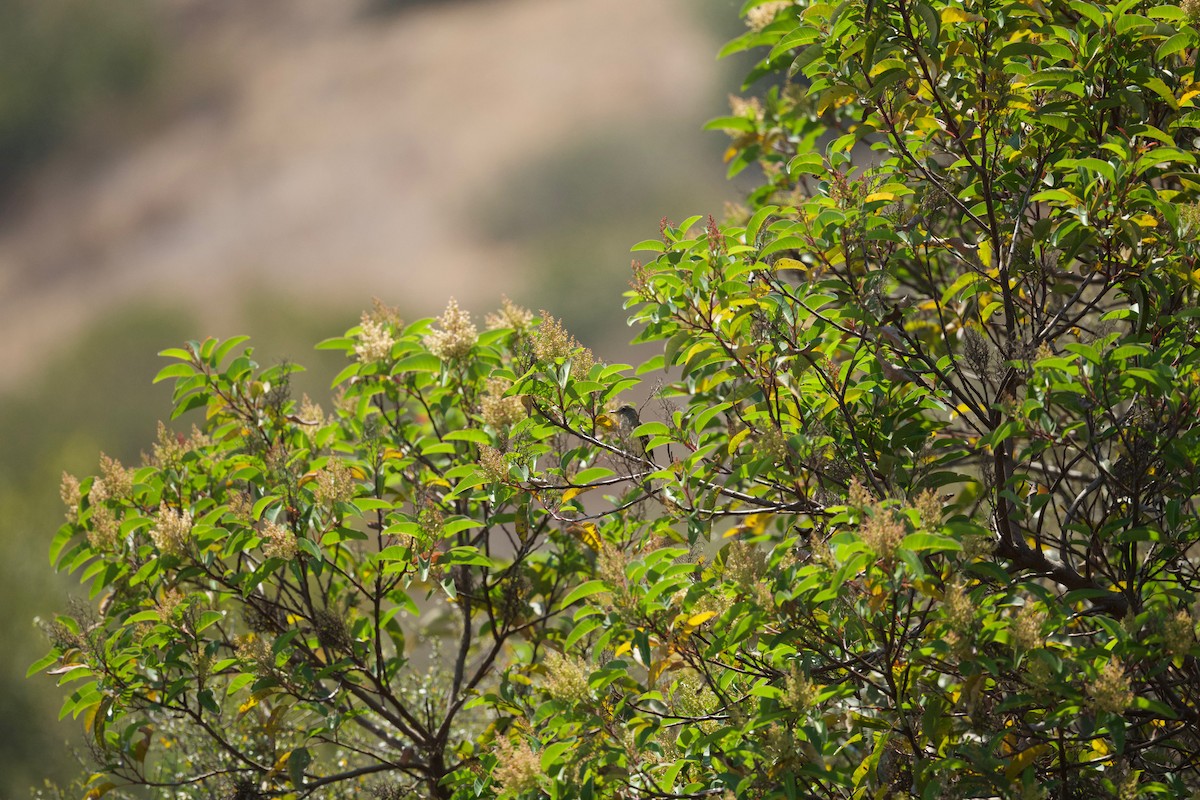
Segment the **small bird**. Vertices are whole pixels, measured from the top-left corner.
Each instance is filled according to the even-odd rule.
[[[633,432],[641,423],[639,412],[634,405],[626,403],[617,408],[613,414],[616,418],[620,433],[621,439],[627,451],[645,465],[652,465],[648,445],[651,437],[644,435],[637,437],[633,436]],[[654,493],[652,482],[647,479],[641,482],[641,487],[647,496]]]
[[[634,405],[627,403],[617,408],[615,412],[619,425],[622,437],[627,439],[632,443],[636,441],[639,448],[634,454],[640,457],[648,457],[649,436],[640,436],[635,440],[632,434],[635,429],[641,425],[640,414]]]

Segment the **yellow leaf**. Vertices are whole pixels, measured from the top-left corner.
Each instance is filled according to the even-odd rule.
[[[727,451],[730,455],[734,454],[742,441],[747,438],[751,431],[750,428],[745,428],[730,437],[727,446]]]
[[[134,743],[132,749],[132,756],[136,761],[140,762],[144,761],[150,745],[153,731],[153,727],[149,725],[144,725],[139,730],[142,734],[142,738]]]
[[[867,195],[864,199],[864,203],[868,203],[878,201],[892,201],[895,197],[894,193],[890,192],[875,192]]]
[[[978,21],[982,19],[979,15],[966,12],[961,8],[950,7],[943,10],[941,14],[941,20],[943,24],[955,24],[963,22]]]
[[[614,658],[618,658],[625,653],[631,651],[632,647],[631,642],[625,642],[618,646],[614,652]]]
[[[868,600],[868,605],[872,611],[877,613],[882,610],[888,598],[886,592],[885,587],[879,583],[873,583],[870,588],[870,596]]]
[[[94,800],[106,794],[116,787],[112,782],[107,782],[91,788],[84,796],[84,800]]]
[[[568,502],[577,496],[590,490],[595,487],[583,486],[585,487],[572,487],[563,492],[562,501],[564,503]]]
[[[239,706],[238,711],[239,715],[244,714],[259,704],[259,699],[253,696]]]
[[[905,66],[905,62],[899,58],[886,58],[876,63],[869,72],[869,77],[875,77],[891,69],[902,68]]]
[[[1145,213],[1133,216],[1131,220],[1139,226],[1145,228],[1150,228],[1157,227],[1158,223],[1156,218],[1149,214]]]
[[[598,530],[594,523],[573,523],[567,527],[567,533],[579,539],[586,545],[594,550],[599,551],[601,548],[601,539],[599,535]]]
[[[287,751],[277,759],[272,768],[272,772],[277,773],[281,771],[285,768],[287,763],[293,751]]]
[[[654,662],[648,670],[649,685],[653,686],[664,672],[684,666],[683,660],[677,655],[672,655]]]
[[[595,420],[596,424],[605,429],[611,430],[619,427],[618,422],[612,418],[612,416],[607,413],[600,413]]]
[[[1047,744],[1039,744],[1026,749],[1014,756],[1005,771],[1005,777],[1011,783],[1015,782],[1022,772],[1031,765],[1045,752],[1051,747]]]
[[[985,239],[979,243],[977,251],[980,261],[985,268],[991,268],[993,259],[993,252],[991,242]]]
[[[744,526],[755,535],[763,534],[775,515],[771,513],[759,513],[750,515],[745,518]]]
[[[793,258],[780,258],[774,262],[773,269],[778,270],[788,270],[805,271],[807,268],[805,264]]]
[[[693,629],[698,627],[717,615],[715,611],[708,611],[700,612],[689,617],[685,623],[687,627]]]

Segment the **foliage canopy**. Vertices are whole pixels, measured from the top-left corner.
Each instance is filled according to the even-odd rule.
[[[103,461],[100,476],[63,484],[70,511],[51,555],[89,584],[98,604],[58,618],[46,667],[71,691],[63,712],[84,718],[100,764],[91,797],[131,784],[170,787],[177,797],[377,796],[591,798],[1184,796],[1200,787],[1200,687],[1196,628],[1200,356],[1197,352],[1197,9],[1148,2],[887,0],[750,3],[742,10],[751,28],[726,50],[765,49],[751,77],[773,87],[711,124],[731,133],[730,170],[758,165],[765,180],[726,222],[664,224],[627,296],[639,342],[661,342],[661,353],[640,366],[599,363],[548,315],[539,320],[508,303],[481,334],[453,302],[441,318],[404,325],[380,306],[345,336],[321,344],[349,355],[332,411],[288,397],[286,365],[260,371],[238,339],[168,350],[178,413],[204,408],[205,427],[184,438],[164,433],[141,469]],[[621,404],[662,369],[661,386],[637,417]]]

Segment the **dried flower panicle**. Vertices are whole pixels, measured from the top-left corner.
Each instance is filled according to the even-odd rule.
[[[497,765],[492,775],[500,788],[502,796],[512,797],[537,789],[542,777],[540,758],[524,740],[514,744],[506,739],[501,739],[496,744]]]
[[[418,526],[423,534],[432,539],[438,538],[441,534],[445,524],[444,514],[435,502],[431,499],[426,499],[417,515]]]
[[[324,425],[326,421],[325,413],[320,405],[312,400],[307,394],[303,394],[297,415],[302,424],[320,427]]]
[[[154,527],[150,531],[151,538],[156,548],[165,555],[182,555],[186,550],[188,545],[193,522],[191,512],[177,510],[164,504],[160,508]]]
[[[501,483],[507,480],[509,476],[508,465],[504,455],[501,451],[493,447],[485,445],[481,448],[479,461],[480,469],[489,480],[496,483]]]
[[[892,558],[907,533],[906,527],[899,515],[888,509],[876,508],[860,523],[859,536],[877,555],[886,560]]]
[[[134,470],[125,468],[120,461],[103,454],[100,458],[101,477],[93,481],[92,496],[96,501],[107,498],[122,500],[132,497],[133,491],[133,478]]]
[[[403,327],[403,322],[400,316],[398,308],[386,304],[378,297],[372,298],[372,307],[369,312],[365,312],[363,317],[368,318],[376,322],[386,324],[394,329]]]
[[[275,522],[267,522],[261,532],[263,552],[269,558],[277,558],[285,560],[290,560],[295,557],[298,547],[296,535],[290,529]]]
[[[506,296],[502,295],[501,302],[501,309],[495,313],[490,313],[485,316],[485,325],[488,330],[497,330],[507,328],[511,329],[520,335],[526,334],[531,327],[534,317],[533,313],[515,304]]]
[[[572,359],[571,374],[577,378],[586,377],[595,363],[595,358],[591,351],[582,345],[566,330],[561,321],[543,311],[542,320],[533,337],[534,356],[543,363],[551,363],[558,359]]]
[[[240,491],[234,491],[228,497],[227,503],[230,513],[235,520],[243,524],[248,525],[253,522],[253,501],[248,493]]]
[[[1193,24],[1200,24],[1200,0],[1182,0],[1179,7]]]
[[[820,689],[798,665],[794,665],[786,678],[784,694],[782,704],[791,710],[797,712],[803,712],[812,708],[815,704]]]
[[[1014,649],[1020,652],[1025,652],[1042,647],[1045,643],[1045,639],[1042,633],[1042,629],[1047,617],[1046,612],[1035,609],[1032,605],[1026,603],[1016,614],[1009,627],[1009,639]]]
[[[963,585],[956,583],[947,587],[943,596],[943,607],[947,624],[954,633],[967,633],[970,629],[974,620],[974,608],[972,602]]]
[[[725,237],[714,217],[710,214],[707,219],[706,232],[706,236],[710,253],[714,257],[724,254],[726,251],[726,246]]]
[[[90,522],[86,534],[90,546],[97,550],[104,551],[112,551],[116,546],[120,538],[120,524],[114,512],[108,506],[101,504],[92,507]]]
[[[183,604],[186,596],[176,588],[168,588],[163,593],[161,597],[155,602],[155,609],[161,621],[166,622],[170,622]]]
[[[82,500],[81,485],[79,480],[75,476],[63,471],[60,486],[60,497],[66,509],[65,514],[68,521],[75,524],[79,518],[79,507]]]
[[[964,342],[963,353],[967,362],[975,372],[981,376],[986,376],[990,371],[992,360],[992,355],[990,346],[978,329],[968,325],[963,331]]]
[[[767,570],[767,553],[756,544],[736,539],[727,546],[724,559],[724,576],[729,580],[743,587],[749,588],[757,586],[762,580]]]
[[[922,527],[932,530],[941,526],[944,507],[937,493],[930,488],[920,493],[913,503],[913,507],[918,513]]]
[[[332,459],[317,473],[314,491],[314,498],[320,505],[331,506],[341,502],[347,502],[355,496],[357,489],[353,474],[349,467],[339,459]]]
[[[1096,711],[1118,714],[1124,712],[1134,700],[1131,684],[1119,659],[1110,659],[1103,667],[1095,679],[1088,685],[1087,690]]]
[[[353,650],[354,639],[346,620],[343,615],[334,610],[328,609],[317,609],[313,616],[313,627],[320,645],[327,650],[336,653],[347,653]]]
[[[761,431],[754,437],[754,452],[756,456],[764,458],[774,464],[781,464],[786,460],[789,453],[788,439],[779,428],[771,426]]]
[[[374,319],[368,314],[364,312],[360,322],[358,340],[353,348],[357,359],[360,363],[367,364],[378,362],[389,358],[395,339],[389,326],[384,322]]]
[[[175,433],[168,429],[165,424],[160,421],[157,428],[156,442],[153,446],[152,454],[148,461],[153,465],[163,469],[177,468],[181,463],[184,457],[190,452],[203,449],[211,446],[211,439],[194,425],[189,436]]]
[[[588,664],[579,659],[549,650],[543,663],[546,670],[546,679],[545,688],[550,697],[565,703],[575,703],[590,699],[590,691],[588,683],[591,671]]]
[[[850,481],[847,501],[850,506],[856,508],[866,508],[875,505],[875,499],[871,492],[856,478]]]
[[[1195,629],[1195,620],[1187,610],[1181,609],[1172,616],[1166,618],[1162,625],[1162,635],[1167,652],[1173,657],[1185,656],[1196,642]]]
[[[254,666],[256,674],[265,675],[273,673],[276,667],[275,656],[270,643],[264,638],[254,634],[248,634],[237,640],[235,647],[235,657]]]
[[[745,20],[747,27],[756,32],[762,30],[772,23],[780,12],[793,4],[788,0],[764,3],[753,8],[746,13]]]
[[[444,313],[438,318],[438,325],[423,340],[425,346],[431,353],[445,360],[458,360],[469,354],[478,338],[477,329],[471,321],[469,313],[461,309],[455,299],[451,298]]]
[[[526,411],[520,396],[504,396],[511,387],[513,382],[499,378],[492,378],[487,380],[486,391],[481,400],[481,416],[485,424],[497,430],[505,430],[526,418]]]

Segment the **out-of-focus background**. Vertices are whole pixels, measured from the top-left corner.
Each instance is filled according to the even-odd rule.
[[[33,618],[51,616],[84,590],[51,572],[46,549],[63,516],[57,492],[61,473],[93,474],[101,451],[135,465],[169,411],[170,385],[151,386],[160,350],[193,338],[250,333],[264,365],[287,357],[311,369],[298,386],[319,398],[340,365],[311,346],[357,323],[358,313],[377,296],[410,319],[439,314],[450,295],[477,314],[497,307],[502,292],[524,306],[551,311],[605,360],[625,360],[629,334],[621,307],[633,242],[656,235],[659,217],[720,212],[739,192],[724,180],[721,136],[700,131],[703,120],[721,114],[745,64],[716,62],[719,44],[737,32],[735,0],[0,0],[0,599],[0,798],[27,798],[31,786],[72,773],[77,722],[55,723],[63,695],[45,675],[25,680],[25,670],[47,649]]]

